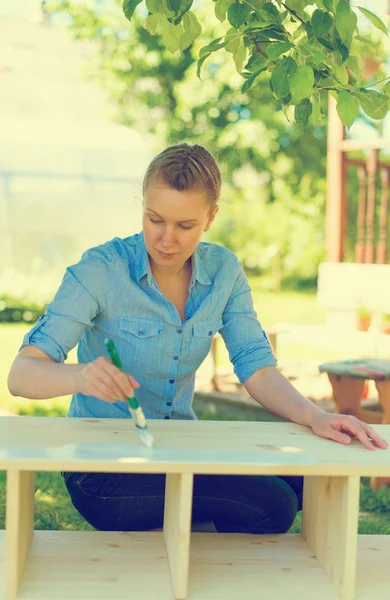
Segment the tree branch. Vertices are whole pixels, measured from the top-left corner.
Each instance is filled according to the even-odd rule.
[[[288,12],[294,16],[294,18],[295,18],[303,24],[305,25],[306,23],[294,10],[290,8],[283,2],[282,1],[282,6],[284,6]]]

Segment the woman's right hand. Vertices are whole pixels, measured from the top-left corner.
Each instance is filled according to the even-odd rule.
[[[119,369],[108,359],[104,357],[100,357],[92,362],[85,365],[77,374],[77,387],[78,391],[87,396],[94,396],[102,400],[112,403],[119,401],[126,401],[128,397],[134,396],[134,390],[140,387],[139,383],[135,379],[132,375],[124,373]]]

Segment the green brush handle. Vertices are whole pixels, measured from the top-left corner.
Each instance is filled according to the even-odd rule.
[[[110,358],[114,365],[118,368],[124,373],[124,369],[121,360],[117,351],[114,343],[112,339],[107,338],[104,342],[108,351]],[[129,404],[132,409],[136,411],[139,407],[137,400],[133,397],[128,397],[127,399]]]

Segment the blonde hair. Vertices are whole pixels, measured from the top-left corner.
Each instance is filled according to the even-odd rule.
[[[197,190],[205,192],[211,211],[217,203],[220,195],[221,185],[221,176],[219,168],[214,158],[204,147],[194,144],[192,146],[186,143],[181,143],[167,148],[155,157],[148,167],[143,180],[143,192],[144,196],[149,185],[154,182],[162,182],[171,187],[179,191],[186,190]]]

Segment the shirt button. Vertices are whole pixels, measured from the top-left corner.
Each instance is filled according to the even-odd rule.
[[[180,334],[184,331],[183,330],[182,328],[178,328],[177,331],[178,334]]]
[[[141,336],[143,336],[144,332],[141,330],[137,332],[139,333],[138,334]]]
[[[173,357],[175,361],[176,360],[179,360],[179,355],[178,357],[177,355]]]
[[[167,406],[172,406],[172,402],[167,402],[167,404],[166,402]]]
[[[210,336],[214,333],[211,331],[209,331],[208,334]]]
[[[169,382],[170,383],[172,384],[175,383],[175,379],[170,379]]]
[[[169,416],[165,416],[165,417],[163,418],[167,420],[171,418]]]

